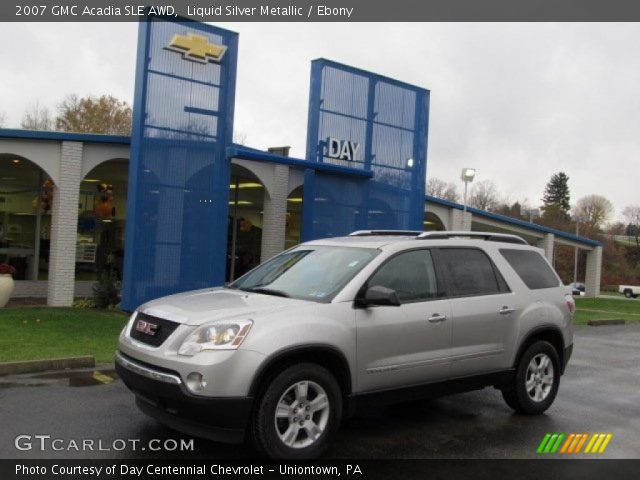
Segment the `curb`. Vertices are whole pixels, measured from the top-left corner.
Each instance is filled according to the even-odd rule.
[[[34,373],[52,370],[60,370],[80,368],[91,368],[95,367],[95,360],[93,356],[81,356],[77,357],[72,357],[51,359],[24,361],[6,362],[0,362],[0,376],[28,373]]]
[[[611,320],[591,320],[587,322],[587,325],[592,326],[599,326],[618,325],[622,325],[626,323],[626,321],[622,319],[613,319]]]

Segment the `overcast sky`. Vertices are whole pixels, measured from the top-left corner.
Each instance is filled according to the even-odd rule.
[[[310,61],[321,56],[389,76],[432,90],[427,174],[457,183],[461,167],[476,167],[478,180],[491,179],[509,201],[524,200],[537,207],[549,176],[562,169],[569,175],[572,201],[591,193],[603,194],[615,204],[617,217],[626,204],[640,204],[640,24],[327,24],[227,23],[219,25],[240,33],[235,129],[246,136],[246,144],[260,148],[291,144],[293,156],[304,157],[305,148]],[[131,103],[133,94],[137,25],[133,23],[22,24],[6,23],[1,26],[5,41],[0,48],[0,114],[5,114],[5,127],[18,127],[26,106],[37,101],[53,109],[65,94],[112,94]]]

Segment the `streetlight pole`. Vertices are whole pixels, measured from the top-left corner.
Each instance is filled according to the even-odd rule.
[[[463,212],[466,213],[467,209],[467,197],[468,187],[468,183],[466,180],[464,183],[464,193],[463,208]]]
[[[473,181],[476,173],[476,170],[472,168],[463,168],[461,174],[461,179],[464,183],[463,209],[463,213],[466,214],[467,210],[467,204],[468,184]]]
[[[573,274],[574,288],[575,288],[577,283],[577,279],[578,259],[578,246],[574,247],[574,276]],[[576,236],[579,236],[579,227],[580,217],[576,215],[575,219],[576,221]]]

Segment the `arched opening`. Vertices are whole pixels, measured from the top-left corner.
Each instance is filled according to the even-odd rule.
[[[113,273],[117,279],[121,280],[124,255],[124,249],[128,180],[128,159],[113,159],[97,165],[84,177],[80,184],[76,255],[76,281],[95,281],[106,271]]]
[[[23,157],[1,153],[0,158],[0,262],[12,265],[16,269],[15,280],[46,280],[48,276],[51,223],[51,212],[53,204],[54,183],[46,172],[33,162]]]
[[[302,222],[303,191],[303,186],[300,186],[292,190],[287,199],[287,207],[285,233],[285,249],[290,248],[300,243]]]
[[[239,277],[260,263],[263,221],[263,212],[265,189],[259,178],[246,168],[232,163],[229,196],[229,204],[227,256],[226,281],[231,281]]]
[[[439,217],[435,214],[431,212],[426,212],[424,216],[423,227],[423,231],[442,231],[446,230],[445,226]]]

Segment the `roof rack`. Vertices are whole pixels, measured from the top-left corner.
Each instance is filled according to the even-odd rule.
[[[422,231],[404,230],[360,230],[352,232],[347,236],[411,236],[416,237],[422,233]]]
[[[454,231],[431,231],[395,230],[360,230],[349,233],[349,236],[407,236],[422,240],[427,239],[446,239],[464,237],[462,238],[481,239],[487,241],[529,245],[522,237],[515,235],[490,232]]]
[[[463,237],[475,239],[481,239],[487,241],[491,241],[508,243],[528,245],[528,244],[522,237],[515,235],[490,232],[451,231],[430,231],[426,232],[422,232],[415,238],[420,239],[447,239],[457,237]]]

